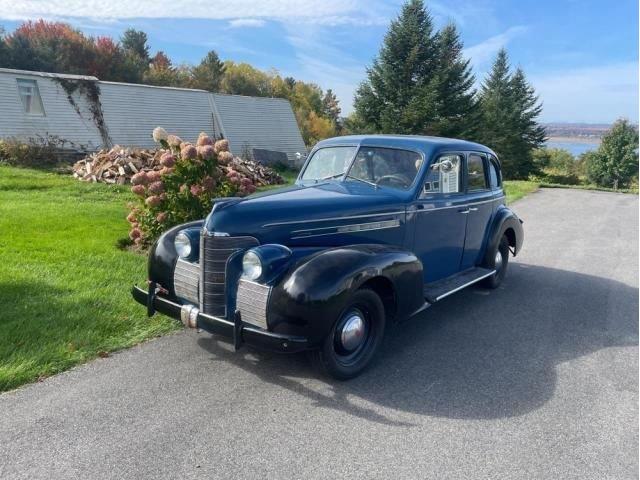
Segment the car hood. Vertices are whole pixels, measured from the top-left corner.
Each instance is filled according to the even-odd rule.
[[[281,243],[287,245],[310,244],[294,240],[297,232],[313,229],[321,232],[332,226],[383,220],[390,218],[400,218],[404,222],[404,203],[399,195],[389,189],[377,188],[361,183],[348,181],[349,182],[326,182],[308,186],[298,185],[248,197],[243,199],[235,198],[216,199],[211,213],[204,224],[209,233],[220,232],[235,236],[247,235],[255,237],[262,243]]]

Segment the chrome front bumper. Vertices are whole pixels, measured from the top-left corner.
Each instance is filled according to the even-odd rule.
[[[233,321],[200,312],[196,306],[179,304],[157,294],[155,290],[155,285],[151,284],[148,292],[136,286],[132,287],[132,296],[138,302],[147,307],[148,316],[152,315],[157,311],[177,320],[192,328],[199,328],[208,332],[218,334],[232,339],[236,350],[243,344],[278,352],[291,353],[309,349],[307,338],[302,337],[282,335],[267,331],[243,322],[239,311],[235,312]]]

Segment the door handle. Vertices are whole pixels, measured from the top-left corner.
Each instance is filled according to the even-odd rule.
[[[468,214],[470,211],[470,209],[466,208],[467,209],[459,210],[458,209],[458,213],[464,214]]]
[[[470,206],[469,211],[478,211],[478,208],[476,207],[471,207]]]

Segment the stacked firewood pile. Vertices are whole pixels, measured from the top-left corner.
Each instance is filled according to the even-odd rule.
[[[73,167],[73,176],[81,181],[98,182],[123,185],[131,183],[131,178],[137,173],[142,171],[163,170],[160,159],[165,150],[140,149],[126,148],[117,145],[110,149],[98,151],[75,163]],[[224,173],[231,169],[238,171],[250,178],[256,186],[274,185],[284,183],[282,177],[274,170],[254,161],[235,157],[227,165],[218,167],[222,169]]]

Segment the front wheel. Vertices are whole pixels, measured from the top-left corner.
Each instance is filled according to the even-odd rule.
[[[344,380],[353,378],[360,374],[370,363],[381,342],[385,328],[385,316],[384,307],[378,295],[370,289],[364,288],[354,293],[329,333],[318,350],[311,352],[312,360],[321,371],[337,379]]]
[[[482,285],[487,288],[496,289],[502,282],[506,274],[509,258],[509,243],[507,237],[503,236],[496,249],[492,252],[490,252],[486,263],[487,268],[496,270],[496,272],[482,281]]]

